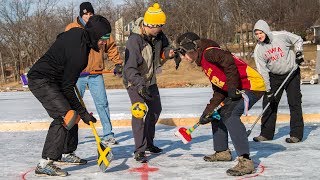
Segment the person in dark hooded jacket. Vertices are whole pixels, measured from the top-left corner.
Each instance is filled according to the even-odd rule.
[[[109,104],[104,80],[102,73],[106,66],[104,59],[104,55],[108,56],[108,61],[112,61],[115,65],[114,74],[121,76],[122,72],[122,59],[119,52],[117,45],[113,36],[111,35],[107,42],[105,46],[101,48],[99,52],[92,50],[90,51],[88,61],[88,65],[81,74],[95,73],[91,75],[81,75],[78,79],[77,83],[77,87],[82,97],[84,96],[86,88],[88,88],[94,102],[102,127],[102,143],[108,145],[114,145],[119,144],[115,137],[112,127],[110,116]],[[89,19],[94,13],[94,8],[90,2],[84,2],[80,4],[80,12],[78,17],[71,23],[66,26],[65,31],[67,31],[75,27],[84,28]]]
[[[199,120],[200,124],[205,124],[211,122],[213,135],[215,153],[204,157],[205,161],[213,162],[220,161],[231,161],[232,157],[231,152],[228,147],[228,133],[229,133],[237,153],[239,162],[236,166],[227,170],[227,174],[233,176],[238,176],[254,173],[254,163],[250,158],[249,145],[245,126],[240,119],[241,115],[251,108],[264,94],[265,88],[264,82],[262,76],[256,71],[240,59],[234,56],[229,52],[221,49],[217,43],[208,39],[202,39],[196,34],[192,32],[188,32],[179,36],[176,41],[178,47],[183,59],[193,62],[195,61],[198,66],[201,66],[204,72],[211,82],[214,93]],[[213,111],[223,101],[225,105],[218,111],[220,115],[220,120],[214,119],[212,115]]]
[[[91,121],[96,123],[96,119],[88,112],[86,108],[82,106],[78,99],[74,89],[78,78],[83,69],[87,66],[90,49],[93,49],[98,52],[100,47],[104,45],[110,36],[111,28],[110,24],[107,19],[99,15],[96,15],[91,17],[86,25],[85,29],[81,28],[74,28],[58,35],[56,40],[49,49],[32,67],[28,73],[29,84],[29,88],[33,94],[41,103],[49,115],[53,120],[49,128],[42,153],[42,158],[34,171],[37,174],[55,176],[67,176],[68,172],[61,169],[53,164],[54,161],[61,161],[78,164],[87,164],[86,160],[80,158],[74,154],[78,144],[78,124],[74,124],[71,128],[66,125],[69,121],[77,121],[79,117],[87,124]],[[63,153],[65,156],[61,157]]]

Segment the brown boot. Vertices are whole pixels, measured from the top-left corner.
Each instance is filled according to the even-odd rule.
[[[297,143],[301,141],[299,138],[291,136],[290,138],[287,138],[284,140],[288,143]]]
[[[254,164],[252,160],[244,158],[245,157],[240,156],[239,158],[238,156],[238,161],[239,161],[237,165],[232,168],[229,169],[225,172],[230,176],[242,176],[246,174],[250,174],[254,173],[255,169],[254,168]]]
[[[258,136],[253,138],[254,141],[257,142],[268,141],[270,140],[260,135]]]
[[[231,161],[232,159],[231,151],[228,148],[227,150],[219,152],[213,153],[215,154],[205,156],[203,159],[206,161],[212,162],[219,161]]]

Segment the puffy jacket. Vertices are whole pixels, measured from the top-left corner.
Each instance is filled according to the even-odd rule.
[[[165,61],[161,61],[161,59],[169,59],[169,52],[171,48],[169,46],[169,41],[162,31],[155,37],[149,37],[142,33],[142,30],[140,25],[143,19],[144,18],[140,18],[135,22],[135,26],[127,42],[126,41],[125,61],[123,73],[123,78],[124,84],[126,88],[132,85],[137,86],[148,86],[156,84],[156,72],[161,66]]]
[[[88,59],[88,55],[90,51],[90,39],[88,33],[84,29],[80,28],[73,28],[72,30],[65,32],[61,33],[57,38],[50,48],[31,68],[28,73],[28,79],[47,79],[61,87],[61,91],[67,99],[73,109],[80,113],[84,112],[85,108],[81,105],[75,93],[74,88],[82,70],[87,66]]]
[[[104,52],[107,53],[108,59],[109,60],[110,60],[116,64],[122,64],[123,62],[121,58],[114,39],[111,35],[110,38],[107,42],[104,48],[99,52],[97,52],[92,49],[91,49],[88,60],[88,64],[86,68],[82,71],[84,72],[101,71],[104,69],[104,65],[103,56]],[[77,19],[73,22],[67,25],[65,29],[66,32],[72,28],[78,27],[83,28],[85,28],[84,27],[79,20],[79,17],[77,17]]]

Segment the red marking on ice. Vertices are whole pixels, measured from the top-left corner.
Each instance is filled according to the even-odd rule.
[[[254,174],[250,176],[251,175],[243,177],[237,180],[241,180],[253,178],[258,176],[262,174],[265,170],[265,166],[260,163],[258,166],[259,168],[260,166],[260,171],[259,172]]]
[[[141,173],[141,180],[148,180],[148,176],[149,172],[154,172],[159,170],[159,168],[149,167],[147,163],[143,163],[142,167],[137,168],[133,168],[128,171],[132,172],[136,172]]]
[[[21,176],[20,176],[22,180],[26,180],[26,175],[30,172],[35,170],[35,168],[31,168],[33,169],[30,169],[27,171],[21,174]]]

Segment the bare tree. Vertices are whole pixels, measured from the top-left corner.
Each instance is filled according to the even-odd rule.
[[[22,53],[24,49],[24,43],[25,39],[24,38],[26,35],[23,30],[24,30],[24,22],[28,21],[28,14],[30,10],[31,5],[31,1],[26,1],[23,3],[19,3],[21,2],[16,0],[10,2],[4,1],[0,2],[5,5],[0,7],[0,18],[2,21],[0,28],[1,36],[2,34],[3,43],[7,44],[6,48],[9,50],[7,55],[10,57],[7,61],[11,61],[10,63],[14,64],[14,72],[15,76],[14,77],[16,81],[19,75],[22,61]]]
[[[116,6],[112,0],[94,0],[92,3],[95,9],[96,14],[100,14],[108,18],[112,26],[121,16],[124,20],[124,26],[131,21],[143,16],[148,7],[157,1],[167,16],[167,22],[163,30],[172,41],[180,34],[189,31],[195,32],[204,38],[209,38],[214,40],[228,48],[233,47],[233,51],[241,51],[244,58],[249,59],[253,51],[254,44],[251,43],[252,35],[252,26],[257,20],[262,19],[268,22],[273,30],[286,30],[300,35],[304,37],[307,29],[319,18],[320,8],[320,0],[206,0],[197,1],[191,0],[125,0],[121,6]],[[18,80],[19,75],[26,67],[30,66],[43,55],[53,42],[58,34],[64,31],[65,26],[74,20],[78,15],[79,9],[78,4],[71,2],[58,5],[58,0],[0,0],[1,5],[0,10],[0,52],[2,56],[1,70],[5,71],[9,67],[13,68],[14,74],[14,79]],[[240,30],[240,42],[236,50],[233,44],[237,30]],[[3,78],[6,72],[0,72]]]

